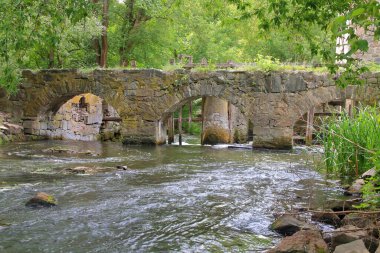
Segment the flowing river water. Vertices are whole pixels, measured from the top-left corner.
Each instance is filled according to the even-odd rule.
[[[268,228],[276,214],[296,207],[323,202],[327,196],[341,193],[335,183],[327,180],[313,168],[313,159],[321,159],[319,155],[299,149],[285,152],[228,149],[222,146],[208,147],[194,146],[124,146],[118,143],[55,141],[40,141],[6,145],[0,148],[0,252],[260,252],[271,247],[279,240],[279,236]],[[25,208],[25,202],[40,190],[55,196],[60,204],[56,207],[41,209]],[[114,167],[118,165],[127,165],[128,169],[90,175],[77,175],[63,174],[62,170],[79,166],[101,166]],[[80,150],[90,150],[98,156],[71,154],[52,154],[41,152],[45,149],[57,146]],[[2,228],[1,224],[9,224]]]

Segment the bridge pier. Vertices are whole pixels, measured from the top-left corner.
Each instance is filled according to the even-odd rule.
[[[267,127],[253,126],[253,147],[256,148],[282,149],[292,149],[293,145],[293,129],[290,127]]]
[[[230,137],[229,114],[229,105],[228,101],[214,97],[205,97],[203,103],[202,110],[203,120],[203,124],[202,135],[201,140],[202,144],[212,144],[210,145],[219,144],[225,144],[230,142]]]

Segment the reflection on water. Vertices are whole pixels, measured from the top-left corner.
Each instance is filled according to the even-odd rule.
[[[302,152],[279,152],[219,149],[214,147],[191,146],[129,147],[116,143],[55,141],[31,142],[0,147],[0,223],[11,223],[9,227],[0,231],[0,252],[231,252],[261,251],[272,246],[278,239],[277,235],[268,229],[274,214],[295,207],[323,200],[328,190],[330,195],[336,193],[311,166],[312,155]],[[86,176],[61,174],[62,169],[85,165],[107,166],[128,165],[128,170]],[[24,203],[38,190],[53,194],[59,200],[59,207],[34,210],[25,207]],[[96,156],[68,154],[46,154],[42,150],[58,146],[82,151],[89,150],[101,155]]]

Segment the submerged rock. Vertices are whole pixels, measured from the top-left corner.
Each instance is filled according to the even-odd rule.
[[[98,156],[99,154],[96,153],[90,150],[80,151],[73,150],[68,148],[60,147],[51,147],[53,148],[43,149],[42,152],[47,153],[56,153],[69,154],[86,155]]]
[[[72,174],[93,174],[105,172],[109,172],[115,170],[114,168],[106,167],[105,168],[99,167],[90,167],[80,166],[78,167],[65,169],[65,173]]]
[[[0,222],[0,231],[9,227],[11,224],[2,222],[1,220]]]
[[[341,220],[334,212],[333,214],[333,210],[328,210],[325,212],[321,212],[313,213],[311,217],[311,220],[328,224],[332,225],[336,227],[340,226],[341,224]]]
[[[79,167],[72,168],[68,168],[63,171],[66,174],[84,174],[91,175],[93,174],[110,172],[117,170],[127,170],[128,167],[126,166],[107,167],[95,167],[77,166]]]
[[[329,252],[328,247],[326,243],[322,238],[320,231],[310,230],[303,230],[305,231],[300,231],[291,236],[284,238],[275,248],[268,251],[268,253],[307,253],[316,253]]]
[[[270,228],[275,231],[285,236],[293,235],[295,233],[301,230],[315,230],[317,229],[313,226],[297,219],[291,215],[285,214],[276,219],[272,224]]]
[[[369,252],[365,246],[363,240],[356,240],[349,243],[340,245],[335,248],[334,253],[347,253],[351,252],[358,253],[369,253]]]
[[[53,196],[43,192],[39,192],[25,204],[27,205],[25,206],[32,207],[37,207],[35,208],[42,207],[50,207],[55,206],[57,205],[57,201]]]
[[[124,165],[120,165],[116,166],[117,169],[122,170],[127,170],[128,168],[128,166]]]

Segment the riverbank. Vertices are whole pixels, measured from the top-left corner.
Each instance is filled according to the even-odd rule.
[[[376,171],[372,169],[363,174],[360,178],[354,181],[351,186],[344,189],[345,200],[331,200],[320,206],[316,206],[305,209],[292,210],[291,212],[280,214],[272,224],[270,228],[285,237],[272,249],[267,253],[312,252],[332,252],[336,253],[357,252],[365,252],[376,253],[380,252],[380,223],[379,219],[380,215],[380,211],[371,209],[358,209],[363,202],[361,196],[362,192],[362,188],[366,181],[375,175]]]

